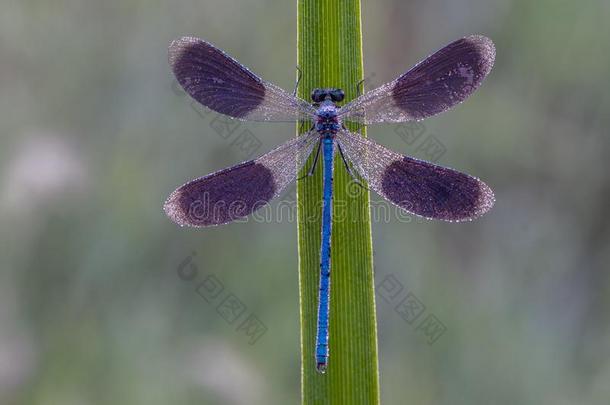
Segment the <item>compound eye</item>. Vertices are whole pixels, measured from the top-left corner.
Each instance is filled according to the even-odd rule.
[[[344,94],[343,90],[339,89],[335,89],[330,93],[332,101],[338,102],[342,101],[344,98]]]
[[[322,89],[314,89],[311,94],[311,97],[312,101],[318,103],[323,101],[326,94]]]

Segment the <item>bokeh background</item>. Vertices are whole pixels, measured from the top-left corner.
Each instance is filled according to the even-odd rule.
[[[42,1],[4,0],[0,6],[0,404],[288,404],[300,401],[299,328],[296,223],[289,217],[264,223],[253,221],[205,230],[179,229],[164,216],[161,206],[167,195],[182,182],[238,162],[294,136],[293,124],[243,124],[230,133],[215,130],[214,115],[196,107],[175,86],[165,57],[168,42],[188,33],[214,42],[264,78],[290,90],[294,84],[296,52],[296,2],[232,0],[180,1],[113,0],[101,2],[72,0]],[[478,222],[459,224],[380,219],[373,226],[376,278],[381,285],[390,277],[418,299],[447,329],[431,346],[417,322],[407,323],[379,291],[377,303],[382,402],[386,404],[607,404],[610,397],[610,272],[610,222],[607,212],[610,205],[609,148],[610,3],[606,1],[449,0],[441,1],[363,0],[363,23],[366,87],[371,88],[396,76],[432,51],[461,36],[479,32],[493,39],[497,47],[496,66],[480,90],[462,105],[415,128],[387,125],[370,128],[369,136],[398,151],[426,159],[420,143],[432,136],[445,150],[438,162],[481,177],[496,191],[496,207]],[[218,309],[223,301],[237,299],[244,311],[234,320]],[[265,330],[254,339],[239,327],[247,319],[258,320]],[[196,291],[205,279],[224,287],[214,298]],[[238,140],[255,139],[256,149]]]

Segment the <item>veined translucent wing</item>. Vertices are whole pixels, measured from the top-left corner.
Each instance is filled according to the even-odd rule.
[[[400,122],[418,120],[443,112],[460,103],[476,90],[492,68],[495,57],[495,47],[491,40],[483,36],[473,35],[454,41],[422,61],[393,81],[364,94],[346,105],[338,113],[345,120],[368,124],[386,122]]]
[[[261,79],[248,69],[216,47],[204,40],[192,37],[183,37],[172,42],[169,47],[169,62],[173,72],[179,83],[190,96],[205,106],[215,111],[241,120],[262,121],[286,121],[293,122],[300,119],[311,119],[316,109],[309,103],[290,94],[278,87]]]
[[[169,196],[164,205],[164,210],[170,219],[181,226],[203,227],[224,224],[246,216],[260,208],[279,195],[286,186],[294,180],[298,172],[305,162],[319,139],[319,135],[314,131],[291,140],[260,157],[188,182],[177,189]]]
[[[367,181],[372,189],[391,202],[409,212],[430,219],[436,219],[448,221],[464,221],[474,219],[482,215],[492,207],[495,201],[494,195],[491,189],[479,179],[457,171],[396,153],[364,137],[343,130],[337,133],[336,140],[357,172]]]

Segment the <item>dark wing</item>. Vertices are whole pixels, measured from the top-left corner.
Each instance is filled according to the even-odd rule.
[[[386,122],[400,122],[418,120],[443,112],[460,103],[476,90],[492,68],[495,57],[495,47],[491,40],[483,36],[470,36],[458,40],[446,46],[422,61],[393,81],[367,93],[347,104],[338,112],[343,119],[367,124]]]
[[[495,199],[492,190],[484,183],[476,178],[449,168],[439,166],[398,154],[370,140],[344,130],[337,133],[336,140],[357,172],[367,181],[372,189],[391,202],[411,213],[430,219],[436,219],[448,221],[464,221],[474,219],[484,214],[493,206]]]
[[[172,42],[169,47],[169,63],[179,83],[190,96],[205,106],[215,111],[241,120],[264,121],[291,121],[311,118],[315,110],[312,105],[263,80],[221,50],[200,39],[191,37],[183,37]]]
[[[289,141],[260,157],[188,182],[177,189],[169,196],[164,205],[164,210],[170,219],[181,226],[201,227],[224,224],[247,216],[279,195],[286,186],[293,181],[319,139],[317,132],[311,132]]]

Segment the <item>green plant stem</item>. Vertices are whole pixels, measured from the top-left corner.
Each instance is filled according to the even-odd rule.
[[[300,298],[302,371],[302,404],[379,404],[378,364],[369,193],[353,184],[340,158],[336,156],[334,180],[330,316],[330,350],[329,365],[326,374],[320,374],[316,371],[314,358],[318,292],[321,231],[322,165],[320,161],[313,176],[297,183]],[[347,102],[358,95],[357,85],[363,76],[360,6],[360,0],[298,0],[298,64],[303,72],[298,94],[309,101],[311,89],[319,87],[337,87],[345,90]],[[351,126],[351,131],[357,131],[359,127]]]

